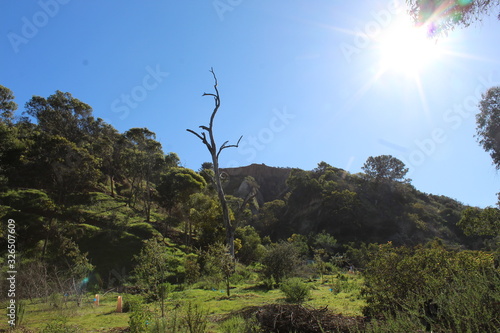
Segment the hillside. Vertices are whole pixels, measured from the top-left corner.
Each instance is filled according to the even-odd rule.
[[[288,186],[286,182],[292,170],[291,168],[286,168],[270,167],[263,164],[252,164],[247,166],[232,168],[225,168],[221,170],[227,175],[226,191],[231,194],[236,196],[243,197],[249,192],[249,185],[245,178],[250,176],[256,181],[259,186],[256,197],[260,206],[266,202],[272,201],[276,199],[282,199],[288,190]]]
[[[456,224],[460,219],[460,213],[465,208],[463,204],[451,198],[424,193],[414,188],[411,184],[399,182],[378,182],[362,175],[353,175],[341,169],[328,166],[309,171],[287,168],[279,168],[262,165],[253,164],[245,167],[229,168],[222,170],[227,174],[226,193],[244,198],[249,191],[248,176],[253,177],[258,186],[257,196],[260,212],[254,216],[253,223],[261,233],[270,235],[275,239],[286,238],[294,233],[307,235],[325,231],[331,234],[341,242],[384,242],[391,241],[397,244],[417,244],[439,237],[451,244],[472,246],[471,240],[465,236]],[[264,220],[269,218],[269,210],[275,219],[271,223]]]

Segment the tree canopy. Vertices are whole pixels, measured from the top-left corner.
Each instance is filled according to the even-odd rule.
[[[476,136],[479,142],[486,152],[490,153],[490,155],[497,169],[500,169],[500,87],[492,87],[483,95],[479,105],[480,112],[476,116],[476,121],[477,125],[476,130]]]
[[[0,120],[7,123],[11,123],[13,116],[14,112],[18,107],[14,100],[14,96],[11,90],[1,85],[0,86]]]
[[[369,178],[372,178],[378,181],[385,180],[396,181],[400,181],[404,180],[405,175],[407,174],[408,170],[402,161],[390,155],[382,155],[375,157],[369,157],[365,163],[362,168],[363,170]]]

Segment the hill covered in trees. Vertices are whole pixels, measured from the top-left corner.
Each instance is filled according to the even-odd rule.
[[[263,165],[252,165],[240,168],[224,169],[228,176],[226,188],[230,194],[244,198],[251,190],[252,186],[256,187],[256,199],[254,211],[258,212],[253,218],[251,223],[264,235],[269,235],[276,239],[288,238],[293,233],[308,235],[324,231],[332,235],[342,243],[353,242],[384,242],[391,241],[397,244],[413,245],[431,240],[437,237],[456,245],[472,246],[472,240],[467,238],[457,226],[461,216],[461,212],[465,207],[462,203],[447,197],[423,193],[414,188],[410,183],[390,180],[378,180],[365,174],[351,174],[343,170],[321,162],[316,169],[309,171],[286,168],[276,168]]]
[[[111,270],[133,269],[133,257],[139,253],[144,241],[156,235],[168,237],[191,248],[202,248],[224,239],[220,221],[219,204],[210,182],[210,163],[206,163],[197,171],[181,167],[179,157],[174,153],[165,154],[154,133],[145,128],[133,128],[123,133],[92,115],[92,108],[69,94],[58,91],[47,98],[35,96],[26,104],[24,113],[14,122],[13,113],[17,107],[11,92],[3,87],[2,121],[0,125],[1,146],[0,151],[0,212],[4,225],[9,218],[16,221],[19,234],[18,246],[25,258],[36,258],[68,266],[85,263],[95,265],[102,277],[109,276]],[[340,245],[352,242],[388,242],[410,245],[424,243],[437,237],[456,247],[481,247],[481,238],[467,237],[457,225],[466,206],[450,198],[420,192],[403,179],[378,178],[370,173],[352,174],[322,162],[312,171],[254,165],[223,170],[224,187],[229,199],[233,218],[238,228],[253,227],[261,238],[267,237],[272,241],[288,239],[295,234],[307,237],[324,232],[333,236]]]
[[[242,167],[221,169],[220,176],[235,230],[234,246],[239,267],[228,256],[220,202],[213,182],[214,170],[212,163],[206,162],[197,171],[182,167],[176,152],[165,153],[155,134],[146,128],[133,128],[121,133],[112,126],[93,116],[93,108],[69,94],[58,91],[46,98],[35,96],[27,103],[21,117],[13,117],[17,107],[11,90],[0,86],[0,243],[1,261],[6,261],[8,224],[15,225],[15,242],[18,296],[22,299],[72,293],[80,304],[85,290],[126,290],[158,300],[166,282],[183,287],[199,282],[208,287],[225,280],[228,298],[234,272],[250,267],[261,276],[261,283],[270,288],[283,283],[300,267],[308,275],[323,274],[354,265],[374,270],[368,278],[377,279],[377,274],[386,275],[372,262],[390,263],[383,256],[393,253],[403,261],[414,256],[419,265],[426,255],[436,253],[450,258],[446,265],[464,264],[459,254],[449,251],[473,250],[498,250],[498,209],[468,207],[450,198],[419,192],[404,176],[408,170],[400,160],[388,155],[369,157],[363,168],[363,173],[353,174],[321,161],[315,169],[280,168],[254,164]],[[386,295],[373,284],[366,287],[379,297]],[[484,265],[490,267],[494,257],[487,253]],[[377,300],[371,308],[378,309],[382,301]],[[464,251],[468,260],[476,255]],[[458,268],[450,266],[450,273]]]

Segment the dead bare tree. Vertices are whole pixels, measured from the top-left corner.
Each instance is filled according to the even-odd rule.
[[[221,179],[221,173],[219,167],[219,155],[224,149],[233,147],[237,148],[242,138],[241,136],[236,144],[228,144],[230,141],[226,141],[218,148],[213,135],[213,122],[220,105],[220,98],[218,88],[218,82],[212,67],[210,71],[214,78],[214,87],[215,93],[205,93],[201,96],[212,96],[214,99],[214,109],[210,118],[209,126],[198,126],[203,130],[199,133],[187,128],[187,131],[195,135],[205,144],[211,155],[212,159],[214,175],[213,178],[213,182],[216,188],[218,196],[222,209],[223,223],[226,233],[226,241],[229,248],[230,255],[234,258],[235,254],[234,244],[235,226],[231,221],[227,201],[224,192]]]

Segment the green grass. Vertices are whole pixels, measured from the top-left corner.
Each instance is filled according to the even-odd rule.
[[[21,326],[38,331],[45,327],[50,322],[59,320],[65,322],[70,325],[76,325],[80,327],[83,332],[95,332],[105,330],[116,327],[124,327],[128,326],[128,313],[116,313],[116,306],[117,294],[109,294],[101,297],[99,306],[93,306],[93,295],[88,294],[85,298],[81,306],[77,306],[76,301],[60,302],[56,307],[41,300],[27,301],[27,307],[22,324]],[[6,321],[0,322],[0,329],[7,328]]]
[[[61,301],[57,308],[40,300],[28,302],[23,324],[24,326],[37,332],[47,325],[50,321],[64,319],[67,324],[79,326],[83,332],[106,332],[113,327],[128,327],[129,313],[115,313],[118,293],[109,293],[100,297],[100,303],[98,307],[93,305],[94,295],[86,295],[82,304],[79,308],[74,301],[65,304]],[[218,328],[222,320],[226,318],[233,312],[246,308],[246,307],[285,302],[285,295],[278,289],[266,291],[258,285],[242,283],[231,290],[231,297],[227,298],[225,290],[218,290],[188,289],[171,293],[166,302],[167,316],[175,309],[181,309],[188,303],[200,304],[208,313],[210,322],[209,327],[209,332],[219,332]],[[323,283],[316,281],[306,282],[311,288],[311,298],[303,304],[317,308],[327,306],[333,312],[348,315],[361,315],[361,309],[365,304],[359,293],[362,278],[358,276],[342,275],[346,277],[343,285],[345,290],[338,293],[330,291],[332,284],[339,279],[335,276],[325,277]],[[148,304],[149,308],[160,314],[160,306],[159,302]],[[7,328],[3,320],[0,324],[0,329]]]

